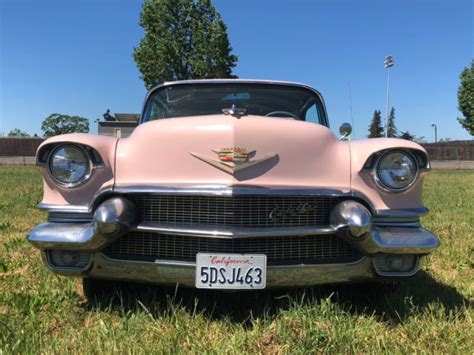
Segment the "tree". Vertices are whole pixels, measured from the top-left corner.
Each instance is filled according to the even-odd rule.
[[[375,109],[374,114],[371,123],[369,127],[369,133],[368,138],[375,138],[382,137],[384,133],[384,129],[382,125],[381,118],[381,111]]]
[[[62,114],[54,113],[47,117],[42,123],[41,128],[43,131],[45,137],[49,137],[62,134],[71,133],[85,133],[89,132],[89,120],[86,118],[78,116],[71,116]]]
[[[8,133],[9,138],[10,137],[30,137],[30,135],[26,132],[19,130],[21,129],[15,128]]]
[[[426,144],[427,142],[426,138],[424,137],[426,136],[415,136],[414,141],[415,142],[419,144]]]
[[[393,138],[397,137],[397,131],[398,131],[395,125],[395,108],[392,107],[388,118],[387,131],[388,132],[387,136]]]
[[[410,133],[408,132],[410,131],[402,131],[399,137],[399,138],[404,139],[411,141],[414,141],[416,138],[416,136]]]
[[[446,138],[442,138],[438,141],[441,142],[450,142],[451,140],[451,138],[447,137]]]
[[[474,60],[472,60],[470,69],[466,67],[461,73],[460,76],[461,81],[460,85],[458,89],[458,108],[462,113],[464,117],[462,118],[458,118],[459,123],[461,124],[463,128],[467,130],[470,134],[474,136]]]
[[[161,82],[166,81],[206,78],[225,78],[234,77],[231,70],[236,64],[238,57],[232,54],[225,24],[210,0],[145,0],[143,4],[140,19],[140,26],[143,27],[145,33],[138,47],[134,49],[134,58],[145,85],[149,89]]]

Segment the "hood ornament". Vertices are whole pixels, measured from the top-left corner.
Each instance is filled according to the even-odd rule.
[[[242,108],[237,108],[234,103],[231,108],[226,108],[222,109],[222,112],[226,115],[230,115],[239,119],[241,117],[246,114],[246,109]]]
[[[196,152],[190,152],[191,155],[223,171],[232,175],[243,170],[268,160],[278,156],[274,154],[267,155],[259,159],[251,160],[251,157],[255,156],[256,151],[247,152],[246,148],[240,147],[226,147],[228,148],[213,149],[212,151],[218,155],[219,160]]]

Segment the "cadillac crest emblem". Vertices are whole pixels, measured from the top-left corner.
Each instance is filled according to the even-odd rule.
[[[228,147],[224,148],[216,149],[211,150],[218,155],[219,160],[194,152],[189,153],[199,159],[229,174],[234,174],[250,167],[268,160],[277,156],[277,154],[273,154],[265,156],[259,159],[251,160],[251,157],[255,155],[256,151],[252,151],[248,153],[246,148],[240,147]]]
[[[212,150],[217,154],[218,154],[219,159],[224,162],[233,162],[236,164],[243,163],[247,161],[248,159],[248,155],[246,151],[246,148],[236,147],[229,147],[231,148],[226,148],[216,149]]]

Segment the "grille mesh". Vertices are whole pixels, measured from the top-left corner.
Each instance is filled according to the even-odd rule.
[[[268,264],[321,263],[335,263],[355,261],[360,258],[359,253],[347,243],[335,235],[288,236],[228,239],[158,234],[150,232],[132,232],[124,236],[103,251],[110,258],[121,259],[151,261],[158,259],[166,260],[195,261],[197,252],[252,254],[266,254]]]
[[[248,227],[274,227],[297,226],[324,226],[329,224],[329,217],[330,213],[337,203],[341,201],[340,197],[324,196],[235,196],[230,197],[220,196],[199,196],[136,194],[130,194],[126,196],[135,204],[140,220],[146,222],[173,224],[204,225],[214,225]]]

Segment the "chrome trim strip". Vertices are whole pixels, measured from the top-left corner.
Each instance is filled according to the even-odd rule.
[[[90,213],[89,206],[83,205],[63,205],[53,204],[43,203],[39,203],[36,207],[41,210],[48,212],[79,213]]]
[[[234,83],[245,84],[258,84],[271,85],[288,86],[302,88],[310,91],[317,96],[320,101],[324,114],[324,122],[326,127],[330,128],[329,120],[325,102],[320,92],[308,85],[294,82],[279,81],[247,79],[203,79],[199,80],[186,80],[178,81],[164,82],[150,89],[145,98],[142,107],[141,116],[139,122],[139,124],[145,123],[143,121],[146,105],[151,95],[156,91],[163,87],[196,84],[230,84]]]
[[[83,217],[75,216],[77,217],[72,217],[60,216],[62,217],[56,216],[49,216],[47,220],[48,222],[55,223],[89,223],[93,221],[93,217],[85,217],[90,215],[88,214]]]
[[[124,186],[116,185],[114,192],[123,194],[134,193],[174,194],[205,195],[226,196],[249,195],[278,195],[301,196],[351,196],[351,191],[345,192],[336,188],[326,188],[322,189],[302,187],[274,186],[270,187],[264,186],[236,186],[228,185],[182,186],[177,187],[157,186],[148,186],[138,185]]]
[[[156,259],[154,262],[154,264],[160,265],[173,266],[184,267],[188,267],[195,268],[196,264],[195,262],[181,261],[168,260]],[[104,254],[102,254],[104,257],[110,260],[115,260],[113,259],[108,257]]]
[[[41,210],[48,212],[55,213],[89,213],[89,214],[94,212],[94,208],[96,201],[105,196],[113,193],[113,189],[110,185],[106,187],[102,188],[97,191],[92,198],[90,203],[86,205],[63,205],[46,203],[40,202],[36,207]]]
[[[398,218],[403,219],[417,218],[428,213],[429,209],[425,207],[421,207],[417,208],[395,209],[376,210],[374,218],[382,218],[387,219],[391,218],[398,219]]]
[[[337,230],[331,226],[325,227],[316,227],[312,228],[304,227],[282,228],[250,228],[206,226],[193,227],[191,226],[177,226],[148,223],[141,223],[130,230],[145,231],[178,235],[184,235],[221,238],[225,239],[253,237],[290,236],[295,236],[323,234],[334,234]]]
[[[49,212],[47,221],[49,222],[68,223],[88,223],[93,221],[93,214],[91,213],[71,213],[53,212]]]
[[[375,220],[374,218],[373,222],[373,226],[378,227],[396,227],[413,228],[417,228],[421,226],[419,220],[415,221],[406,221],[402,220],[398,221],[390,220]]]

